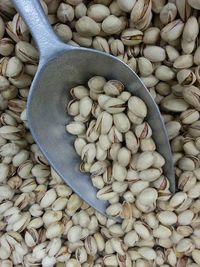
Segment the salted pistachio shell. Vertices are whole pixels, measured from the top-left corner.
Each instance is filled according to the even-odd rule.
[[[198,249],[194,249],[192,252],[192,257],[196,264],[199,265],[200,265],[200,250]]]
[[[191,124],[199,119],[199,112],[197,110],[193,109],[189,109],[181,113],[180,118],[183,124]]]
[[[161,31],[161,36],[164,41],[169,42],[173,41],[180,37],[180,36],[182,33],[184,27],[184,23],[179,19],[175,20],[166,25]]]
[[[85,125],[83,123],[79,122],[76,122],[74,121],[70,123],[66,126],[66,129],[70,134],[77,135],[83,134],[85,131]]]
[[[144,119],[145,118],[139,117],[135,114],[136,113],[131,112],[128,108],[127,115],[130,121],[134,124],[138,125],[142,123]]]
[[[110,15],[110,11],[108,7],[102,4],[92,4],[92,6],[91,4],[87,10],[87,15],[95,21],[98,22],[102,22],[106,17]]]
[[[136,154],[139,148],[139,142],[135,135],[132,131],[129,131],[125,133],[125,140],[126,146],[131,152],[132,153],[134,154],[135,152]]]
[[[103,87],[105,93],[110,96],[116,96],[120,95],[120,93],[124,90],[124,86],[120,81],[114,80],[110,80],[104,85],[104,89]]]
[[[163,24],[167,24],[173,21],[175,18],[177,14],[177,9],[175,4],[173,3],[167,3],[162,9],[160,13],[160,19]]]
[[[155,43],[159,40],[160,36],[160,29],[156,27],[149,27],[149,28],[145,30],[143,38],[143,42],[146,44],[152,45],[157,44]]]
[[[155,238],[159,238],[164,239],[168,238],[172,235],[172,231],[167,227],[163,225],[160,224],[157,228],[153,229],[153,235]]]
[[[139,156],[136,163],[136,167],[137,171],[141,171],[149,168],[153,165],[154,159],[154,154],[151,152],[142,152]]]
[[[175,121],[170,121],[166,124],[166,128],[168,135],[168,136],[170,140],[177,136],[178,135],[181,128],[181,124],[179,122]]]
[[[0,76],[0,91],[2,91],[8,89],[10,85],[9,80],[5,77],[1,75]]]
[[[104,52],[109,53],[110,51],[109,45],[106,39],[102,37],[98,36],[96,36],[93,40],[92,44],[94,48],[100,51]]]
[[[151,204],[156,202],[158,195],[158,193],[156,189],[150,187],[145,189],[137,196],[138,201],[143,205],[151,205]]]
[[[176,0],[176,6],[179,14],[182,20],[185,21],[188,19],[191,13],[191,6],[189,5],[187,0],[184,0],[180,2],[181,1]]]
[[[86,96],[82,98],[81,99],[79,104],[79,108],[80,114],[84,117],[86,117],[90,115],[92,108],[93,101],[92,101],[90,97]]]
[[[78,101],[75,99],[71,100],[68,104],[67,109],[69,115],[73,116],[77,116],[79,113],[79,101]]]
[[[65,24],[61,23],[57,23],[56,25],[55,23],[54,29],[61,39],[65,42],[69,42],[72,38],[72,32],[69,26]]]
[[[14,77],[20,74],[23,69],[23,65],[21,61],[16,57],[11,57],[8,62],[7,65],[6,72],[6,76],[9,77]]]
[[[154,140],[150,137],[150,138],[145,139],[141,139],[140,141],[140,145],[141,151],[155,151],[156,147]]]
[[[114,179],[118,181],[124,181],[126,177],[127,173],[127,172],[126,168],[120,165],[120,163],[116,162],[113,165],[113,169],[112,171]]]
[[[175,73],[168,67],[164,65],[161,65],[157,68],[156,69],[155,74],[156,78],[162,81],[167,81],[171,80],[175,77]]]
[[[145,49],[144,47],[143,53],[146,58],[152,62],[160,62],[164,60],[165,60],[166,56],[165,51],[164,49],[158,46],[148,45],[147,45]]]
[[[120,165],[124,167],[126,167],[130,162],[131,158],[131,154],[130,149],[129,151],[126,147],[122,147],[118,152],[117,158]]]
[[[184,70],[180,70],[177,74],[177,79],[180,85],[186,86],[194,84],[196,81],[196,77],[193,71],[189,69],[182,69]]]
[[[105,33],[110,35],[118,33],[120,30],[122,25],[122,21],[117,17],[114,15],[110,15],[108,16],[103,20],[102,25],[102,29]]]
[[[130,122],[128,118],[125,113],[118,113],[113,115],[113,120],[114,124],[119,131],[119,132],[124,133],[128,132],[130,128]]]
[[[151,137],[152,133],[152,131],[150,125],[146,122],[143,123],[139,125],[136,125],[135,129],[135,133],[138,138],[143,139],[147,139]]]
[[[120,9],[126,12],[130,12],[131,11],[133,7],[136,2],[135,0],[117,0],[117,3]]]
[[[72,97],[74,97],[78,99],[80,99],[84,97],[89,95],[89,90],[84,86],[81,85],[77,86],[73,88],[70,90],[70,95],[71,93]]]
[[[93,77],[89,79],[88,84],[88,86],[90,89],[92,91],[99,94],[102,93],[103,93],[103,88],[106,82],[105,78],[101,76],[93,76]]]
[[[193,56],[188,54],[189,55],[181,55],[174,61],[173,66],[175,68],[179,69],[183,69],[191,67],[193,64]]]
[[[168,45],[164,48],[166,48],[166,52],[168,61],[171,63],[173,63],[180,55],[177,49],[174,47],[170,45]]]
[[[70,22],[74,19],[74,10],[72,6],[68,4],[64,3],[61,3],[58,8],[57,11],[57,16],[59,20],[63,23]]]
[[[162,170],[155,168],[148,168],[150,169],[142,170],[139,174],[139,178],[144,181],[148,181],[150,182],[154,181],[159,178],[162,173]]]
[[[188,130],[190,135],[194,137],[199,137],[200,135],[200,122],[199,121],[195,121],[197,122],[192,123],[190,127],[189,126],[189,130]]]
[[[186,102],[190,104],[192,106],[199,111],[200,111],[200,103],[199,101],[200,91],[196,86],[190,85],[192,86],[186,87],[183,89],[183,96]]]
[[[200,10],[200,1],[198,0],[197,1],[193,0],[188,0],[188,4],[193,8],[199,10]]]
[[[181,98],[178,98],[172,94],[166,97],[161,101],[161,105],[165,110],[175,112],[182,112],[187,110],[189,106],[188,103]]]
[[[190,16],[192,17],[189,17],[185,24],[183,32],[182,38],[188,42],[191,42],[195,40],[198,35],[199,31],[199,27],[198,22],[195,16]]]
[[[160,222],[164,225],[172,225],[176,223],[177,221],[177,217],[175,213],[171,211],[162,211],[158,213],[157,217]]]
[[[126,29],[122,32],[121,36],[121,40],[125,46],[126,45],[131,46],[140,44],[141,42],[142,44],[143,36],[143,32],[139,30],[135,29],[133,29],[129,28],[131,29]]]
[[[104,200],[109,200],[115,196],[116,196],[116,192],[114,192],[112,191],[112,187],[113,186],[109,185],[107,186],[106,186],[97,192],[97,198]]]
[[[126,107],[125,102],[122,100],[118,98],[111,98],[109,99],[104,103],[103,107],[108,113],[113,114],[119,113],[124,111]]]
[[[95,130],[101,133],[102,134],[107,134],[110,130],[112,126],[113,122],[113,117],[107,112],[105,111],[101,113],[97,119],[94,130]]]
[[[131,96],[128,101],[128,106],[129,110],[135,114],[137,116],[142,118],[146,117],[147,113],[147,107],[143,100],[142,101],[139,97],[133,96]]]
[[[151,62],[146,58],[145,57],[141,57],[139,58],[138,59],[138,65],[139,71],[141,75],[141,76],[145,77],[150,75],[151,73],[152,75],[153,70],[153,66]]]
[[[18,42],[15,48],[15,52],[17,57],[23,62],[35,64],[37,64],[39,57],[38,52],[35,47],[34,47],[30,44],[29,43],[24,41],[19,41],[21,42]]]
[[[78,33],[84,36],[88,36],[89,37],[97,35],[100,33],[100,26],[91,18],[87,16],[83,16],[76,22],[75,26]]]
[[[112,127],[109,132],[108,135],[109,141],[113,143],[119,143],[123,141],[123,136],[121,132],[115,127],[117,126],[112,126]]]

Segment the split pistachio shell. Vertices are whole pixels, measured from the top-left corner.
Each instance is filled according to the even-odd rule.
[[[162,9],[160,13],[160,19],[163,24],[167,24],[173,21],[175,18],[177,14],[177,9],[175,4],[173,3],[167,3]]]
[[[109,80],[104,86],[104,91],[107,95],[112,96],[116,96],[120,95],[120,94],[124,89],[124,85],[120,82],[116,80]]]
[[[114,114],[122,112],[125,110],[125,102],[122,100],[118,98],[112,98],[108,99],[104,104],[103,107],[108,113]]]
[[[145,116],[146,118],[147,112],[147,108],[145,103],[139,98],[135,96],[132,96],[128,101],[128,106],[129,110],[135,114],[136,116],[144,118]]]
[[[188,102],[191,106],[195,107],[199,112],[200,108],[200,104],[199,100],[200,90],[196,87],[192,85],[193,86],[191,86],[184,88],[183,92],[183,96],[186,102]]]
[[[176,40],[182,33],[184,27],[184,23],[179,19],[175,20],[166,25],[161,31],[161,36],[164,41],[169,42]]]
[[[130,45],[128,46],[137,45],[141,43],[142,43],[143,37],[143,32],[136,29],[127,29],[123,31],[121,35],[121,41],[122,41],[124,45]]]

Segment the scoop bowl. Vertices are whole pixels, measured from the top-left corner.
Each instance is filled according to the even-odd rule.
[[[165,127],[161,115],[157,106],[149,92],[136,74],[124,63],[118,59],[108,54],[90,49],[69,46],[61,42],[50,27],[41,7],[37,0],[12,0],[18,11],[22,16],[29,27],[39,49],[40,53],[40,61],[36,75],[32,84],[28,100],[28,124],[31,132],[37,144],[53,168],[72,189],[84,200],[98,211],[105,214],[108,202],[97,199],[96,194],[97,191],[92,184],[89,175],[80,172],[79,168],[80,160],[74,149],[73,145],[75,138],[66,132],[66,124],[70,122],[71,118],[67,113],[66,108],[70,98],[69,89],[77,85],[86,83],[92,76],[99,75],[109,79],[116,79],[122,82],[125,86],[126,90],[139,97],[146,103],[148,110],[148,115],[147,120],[152,128],[154,138],[158,152],[162,154],[166,161],[164,168],[164,174],[169,178],[171,191],[175,192],[175,179],[171,151]]]

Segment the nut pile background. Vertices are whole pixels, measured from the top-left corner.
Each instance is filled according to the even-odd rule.
[[[200,158],[200,123],[199,119],[200,103],[200,71],[199,20],[200,0],[119,0],[115,1],[107,0],[84,1],[78,0],[42,0],[42,5],[53,27],[63,40],[71,44],[94,48],[115,55],[124,61],[140,76],[159,106],[164,118],[172,148],[177,179],[178,191],[173,197],[168,190],[169,184],[164,176],[155,187],[159,190],[154,211],[148,212],[143,211],[133,203],[126,207],[126,218],[119,224],[99,214],[85,203],[57,176],[39,150],[29,132],[26,116],[26,103],[30,85],[38,64],[38,52],[26,26],[12,6],[10,0],[0,0],[0,109],[1,113],[0,146],[0,267],[16,266],[73,267],[129,266],[140,267],[162,266],[195,267],[200,266]]]

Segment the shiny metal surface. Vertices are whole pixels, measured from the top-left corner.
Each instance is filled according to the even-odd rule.
[[[66,133],[65,126],[71,119],[66,112],[66,108],[69,97],[69,89],[78,84],[83,84],[91,77],[95,75],[101,75],[109,79],[118,79],[124,83],[128,91],[144,100],[148,107],[148,121],[153,130],[153,135],[159,152],[165,157],[166,161],[164,170],[167,177],[169,178],[171,191],[175,192],[175,182],[174,171],[170,147],[165,127],[158,108],[148,91],[134,72],[125,64],[116,58],[107,54],[90,49],[80,48],[69,46],[60,41],[51,28],[42,10],[38,0],[12,0],[18,11],[24,19],[28,26],[35,40],[40,52],[40,61],[37,73],[32,84],[28,102],[28,121],[31,132],[36,142],[52,166],[67,184],[82,198],[101,213],[105,213],[107,202],[96,199],[96,190],[93,186],[88,175],[80,173],[79,168],[80,161],[73,147],[74,137]]]

